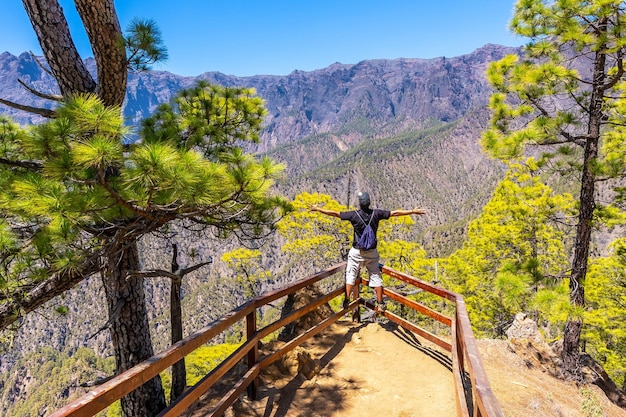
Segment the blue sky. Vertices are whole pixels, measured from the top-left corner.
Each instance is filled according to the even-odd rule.
[[[512,34],[508,28],[515,0],[318,0],[310,1],[288,0],[177,0],[117,0],[116,7],[123,30],[134,17],[157,21],[169,53],[168,61],[153,68],[183,75],[198,75],[209,70],[237,76],[264,75],[286,75],[295,70],[309,71],[324,68],[334,63],[355,64],[363,60],[374,59],[453,57],[466,54],[488,43],[515,46],[524,44],[526,40]],[[20,0],[2,0],[2,13],[0,17],[0,52],[7,51],[15,55],[31,50],[37,54],[42,52]],[[61,0],[82,57],[93,55],[71,0]]]

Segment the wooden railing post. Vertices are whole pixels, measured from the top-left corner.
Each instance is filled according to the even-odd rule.
[[[246,334],[247,340],[253,339],[255,334],[257,330],[256,319],[256,309],[255,309],[246,316]],[[258,344],[255,344],[249,351],[247,355],[248,369],[249,370],[257,364],[258,360]],[[256,378],[249,385],[247,390],[248,396],[251,400],[257,400],[258,382]]]

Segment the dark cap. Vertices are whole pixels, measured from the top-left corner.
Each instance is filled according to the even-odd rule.
[[[370,197],[368,193],[366,192],[361,191],[357,193],[359,204],[362,208],[369,208],[370,204]]]

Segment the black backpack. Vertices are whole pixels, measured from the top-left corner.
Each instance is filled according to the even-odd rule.
[[[367,224],[364,220],[358,213],[358,211],[354,211],[360,219],[365,225],[365,228],[360,238],[357,233],[358,240],[357,245],[362,249],[373,249],[376,245],[376,236],[370,224],[373,217],[375,216],[373,212]]]

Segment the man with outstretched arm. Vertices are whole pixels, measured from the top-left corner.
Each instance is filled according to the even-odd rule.
[[[421,216],[427,212],[423,209],[417,207],[411,210],[396,210],[390,211],[370,208],[370,198],[368,192],[357,192],[359,209],[345,212],[339,212],[318,207],[314,205],[310,206],[310,210],[351,222],[354,230],[352,247],[349,252],[346,269],[346,278],[344,308],[350,303],[350,294],[359,290],[354,286],[361,266],[366,267],[369,275],[369,286],[373,288],[377,297],[376,307],[379,312],[384,312],[386,308],[383,298],[383,287],[378,253],[376,248],[377,244],[376,234],[380,220],[385,220],[392,217],[416,214]],[[373,229],[373,242],[368,243],[368,247],[362,247],[365,240],[361,239],[368,225]],[[358,294],[354,294],[354,299],[358,298]]]

